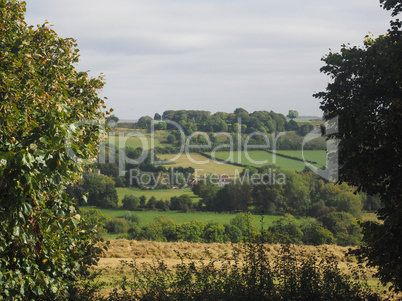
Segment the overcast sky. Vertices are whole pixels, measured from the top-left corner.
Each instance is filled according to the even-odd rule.
[[[286,115],[289,109],[298,110],[300,115],[322,116],[318,100],[312,97],[313,93],[324,90],[329,79],[318,71],[322,65],[321,59],[329,50],[338,51],[341,44],[361,45],[365,35],[370,32],[376,36],[385,33],[389,25],[390,13],[381,9],[378,0],[284,0],[280,1],[264,0],[57,0],[28,0],[26,20],[31,25],[42,24],[46,19],[61,37],[72,37],[77,40],[82,60],[77,69],[88,72],[94,77],[103,72],[107,83],[101,95],[108,98],[107,106],[115,109],[115,114],[121,119],[134,119],[170,109],[187,109],[232,112],[239,106],[251,112],[258,110],[272,110]]]

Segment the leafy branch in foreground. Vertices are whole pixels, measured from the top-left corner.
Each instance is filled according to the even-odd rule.
[[[74,65],[78,60],[78,51],[74,40],[61,38],[46,24],[37,28],[30,27],[24,22],[25,2],[10,0],[0,0],[0,284],[1,300],[53,300],[68,297],[77,279],[88,274],[88,267],[96,262],[100,249],[95,246],[99,240],[94,229],[85,226],[73,203],[67,197],[65,190],[66,186],[79,180],[83,171],[82,167],[68,155],[65,145],[65,137],[70,137],[70,148],[83,158],[95,158],[100,132],[96,124],[75,126],[76,132],[73,125],[81,120],[97,120],[105,117],[101,110],[105,103],[96,93],[104,84],[101,78],[89,78],[87,73],[76,71]]]

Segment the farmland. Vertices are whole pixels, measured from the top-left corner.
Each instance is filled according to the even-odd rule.
[[[197,153],[190,153],[186,154],[182,154],[176,159],[177,155],[158,155],[159,158],[169,160],[174,160],[173,163],[166,166],[171,167],[179,167],[177,166],[186,167],[193,167],[196,171],[197,175],[195,176],[200,176],[206,174],[227,174],[233,176],[236,174],[240,174],[243,169],[244,168],[240,167],[215,161],[207,158]]]
[[[142,135],[144,136],[132,137],[128,137],[110,136],[107,142],[111,144],[115,145],[121,148],[124,147],[138,148],[139,147],[143,148],[145,150],[149,149],[153,146],[155,147],[160,145],[159,141],[158,139],[154,139],[153,143],[155,144],[153,145],[152,146],[152,141],[150,136],[148,135]]]
[[[236,151],[231,153],[229,152],[217,152],[212,155],[216,158],[221,160],[225,160],[232,161],[236,163],[258,167],[269,164],[274,164],[281,168],[299,171],[303,170],[305,168],[305,164],[303,162],[287,158],[281,157],[265,151],[256,151],[240,152]]]
[[[142,227],[151,222],[156,218],[163,216],[172,220],[179,224],[187,222],[194,220],[200,221],[205,223],[212,222],[216,222],[222,224],[227,224],[237,215],[234,213],[226,213],[204,212],[185,212],[187,213],[173,211],[169,211],[165,212],[161,211],[135,211],[134,213],[139,219],[139,226]],[[112,209],[99,209],[103,214],[113,218],[121,216],[126,212],[126,210]],[[272,225],[273,221],[278,220],[281,216],[268,215],[264,215],[264,228]],[[257,215],[253,215],[257,225],[260,225],[260,221],[261,217]]]
[[[124,277],[132,278],[134,269],[126,264],[122,264],[122,260],[128,262],[134,262],[138,265],[150,265],[158,263],[154,260],[162,260],[167,269],[171,269],[184,262],[194,261],[196,265],[201,264],[207,264],[211,261],[215,261],[219,266],[225,262],[224,257],[234,255],[233,251],[242,245],[226,243],[225,244],[211,243],[168,242],[139,241],[121,239],[111,241],[107,251],[103,252],[101,256],[98,265],[92,269],[103,273],[99,279],[108,285],[102,290],[104,294],[110,293],[113,287],[117,287]],[[332,245],[323,245],[319,246],[291,246],[291,251],[293,256],[297,256],[301,259],[306,258],[315,258],[318,263],[321,259],[330,257],[337,261],[338,268],[346,275],[351,275],[353,269],[357,268],[358,264],[355,258],[345,255],[349,252],[349,247],[343,247]],[[400,295],[393,296],[385,291],[383,287],[379,286],[378,280],[371,275],[376,271],[365,267],[360,271],[367,280],[368,285],[382,295],[382,300],[399,300]],[[265,245],[267,252],[267,258],[272,261],[281,252],[281,246],[276,244]]]
[[[318,163],[317,166],[320,167],[325,166],[326,162],[326,151],[318,150],[304,150],[303,152],[300,150],[276,150],[275,152],[279,154],[281,154],[298,158],[303,159],[303,155],[305,160],[313,161]]]
[[[126,195],[132,195],[138,197],[144,196],[148,199],[153,196],[158,200],[168,200],[172,197],[175,196],[179,196],[185,194],[189,195],[190,197],[196,201],[198,200],[198,199],[189,188],[183,189],[164,189],[146,190],[142,190],[135,188],[116,188],[119,200],[119,204],[121,205],[121,201],[124,197]]]

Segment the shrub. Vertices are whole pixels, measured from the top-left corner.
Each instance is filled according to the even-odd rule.
[[[213,242],[222,243],[224,242],[225,234],[225,227],[221,224],[214,222],[209,222],[205,227],[203,233],[203,240],[208,243]]]
[[[246,213],[238,213],[235,218],[233,218],[230,222],[231,225],[235,226],[240,230],[243,237],[249,236],[251,234],[256,231],[257,231],[257,228],[254,217],[248,212]]]
[[[203,235],[204,229],[206,225],[202,222],[194,220],[191,221],[186,223],[181,224],[178,228],[178,240],[184,241],[195,242],[202,242],[203,240]]]
[[[136,223],[129,228],[127,232],[128,234],[128,239],[141,239],[141,229]]]
[[[115,186],[115,182],[110,178],[106,176],[92,173],[89,173],[84,175],[82,183],[78,185],[80,187],[75,187],[74,191],[82,193],[79,195],[75,195],[81,205],[86,204],[83,200],[83,194],[87,193],[88,195],[87,201],[88,205],[95,206],[102,208],[117,208],[118,204],[118,199],[117,192]]]
[[[175,196],[170,199],[170,204],[169,209],[172,210],[176,210],[180,211],[187,212],[191,209],[192,205],[192,203],[191,198],[187,195],[185,194],[178,197]]]
[[[99,233],[103,233],[105,230],[105,226],[110,219],[109,217],[101,213],[101,211],[97,209],[87,209],[79,208],[79,213],[81,217],[85,222],[88,228],[96,228],[98,232]]]
[[[274,221],[272,226],[268,228],[268,231],[275,234],[277,238],[279,243],[285,243],[300,244],[302,240],[303,233],[297,224],[296,220],[291,214],[286,214],[278,220]]]
[[[169,144],[173,144],[174,143],[176,139],[175,135],[171,134],[170,133],[167,137],[167,141]]]
[[[128,230],[127,223],[124,219],[118,218],[116,218],[111,220],[106,223],[105,227],[109,234],[110,233],[116,234],[119,233],[124,233]]]
[[[355,218],[351,214],[343,212],[332,212],[317,219],[322,222],[323,226],[332,232],[334,236],[337,240],[337,243],[342,246],[348,246],[359,245],[361,242],[361,236],[362,238],[361,230]]]
[[[227,224],[225,225],[224,226],[225,230],[225,234],[224,241],[228,241],[234,243],[238,243],[243,241],[243,238],[241,230],[236,226],[235,225]]]
[[[177,223],[172,220],[168,218],[164,217],[159,217],[154,219],[154,221],[146,225],[142,230],[140,234],[142,238],[150,240],[159,241],[178,241]]]
[[[303,233],[302,242],[307,245],[335,244],[337,239],[333,236],[332,232],[327,229],[324,228],[321,222],[314,220],[310,220],[306,222],[305,223],[301,229]]]
[[[122,201],[123,206],[122,207],[123,209],[130,210],[135,210],[137,209],[140,202],[139,198],[136,197],[132,195],[125,195]]]
[[[126,211],[124,215],[119,218],[122,218],[130,222],[134,223],[138,225],[139,223],[139,217],[133,213],[129,211]]]

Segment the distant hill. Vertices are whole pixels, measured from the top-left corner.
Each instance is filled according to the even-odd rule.
[[[300,116],[296,118],[295,119],[295,120],[302,119],[322,119],[322,117],[318,116]]]

